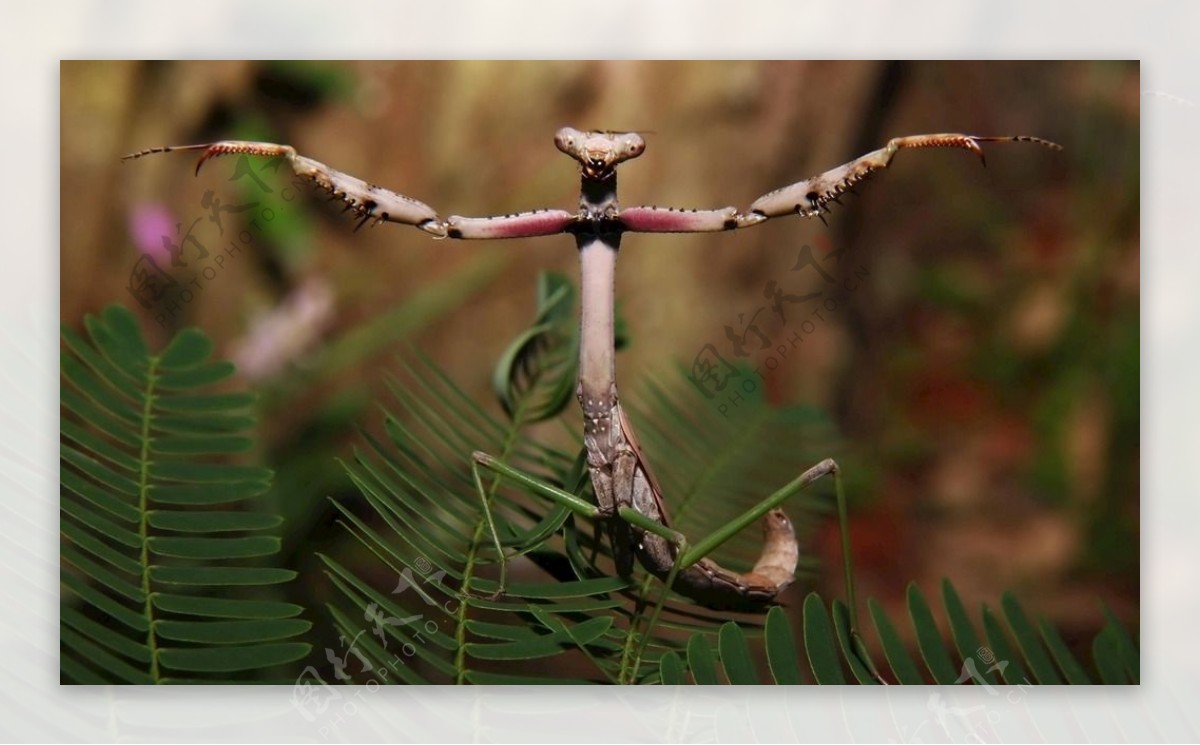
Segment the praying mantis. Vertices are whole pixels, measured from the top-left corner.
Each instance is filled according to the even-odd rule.
[[[607,528],[618,575],[630,577],[635,560],[664,583],[663,601],[668,587],[706,607],[757,611],[768,607],[793,580],[800,553],[792,524],[780,506],[819,478],[834,477],[852,629],[856,614],[841,469],[833,459],[825,459],[694,546],[670,525],[662,493],[621,402],[615,375],[614,287],[616,260],[624,233],[691,233],[741,230],[787,215],[820,218],[841,195],[888,166],[901,149],[940,148],[963,149],[985,159],[981,143],[1024,142],[1059,150],[1061,146],[1038,137],[929,134],[893,138],[886,146],[817,175],[762,195],[743,211],[733,207],[693,210],[654,206],[620,207],[617,197],[617,166],[643,154],[646,142],[637,132],[583,131],[564,126],[555,134],[555,146],[578,164],[582,182],[576,210],[544,209],[493,217],[441,216],[427,204],[339,171],[299,153],[290,145],[245,141],[152,148],[125,156],[124,160],[156,153],[202,151],[196,171],[210,158],[233,154],[281,158],[300,176],[328,192],[359,219],[359,224],[389,222],[413,226],[435,237],[468,240],[524,238],[565,234],[575,236],[581,266],[581,316],[577,397],[584,417],[583,436],[586,462],[596,499],[595,504],[511,467],[482,452],[472,454],[475,480],[501,565],[500,592],[505,585],[505,557],[482,484],[480,467],[523,485],[578,514],[602,523]],[[739,573],[721,566],[707,556],[737,533],[761,518],[764,532],[763,550],[750,572]]]

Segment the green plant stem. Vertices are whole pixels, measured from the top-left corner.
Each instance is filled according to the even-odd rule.
[[[142,570],[141,584],[145,597],[144,613],[149,622],[147,633],[147,642],[150,652],[150,675],[156,684],[160,682],[160,675],[151,588],[148,540],[149,536],[149,498],[150,432],[153,415],[153,406],[159,357],[150,357],[141,422],[141,442],[138,485],[140,518],[139,525],[139,537],[141,541],[140,561]]]

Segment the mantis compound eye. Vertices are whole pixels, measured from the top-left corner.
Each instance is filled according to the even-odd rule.
[[[575,158],[576,149],[580,139],[580,135],[578,131],[568,127],[563,127],[555,135],[555,146],[562,152]]]
[[[625,136],[621,149],[621,154],[625,160],[637,157],[644,152],[645,146],[644,140],[638,135],[632,133]]]

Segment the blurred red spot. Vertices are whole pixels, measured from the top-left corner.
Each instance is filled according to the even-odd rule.
[[[967,424],[977,420],[986,410],[986,397],[979,384],[938,371],[930,371],[915,382],[911,399],[912,419],[922,427],[933,429]]]

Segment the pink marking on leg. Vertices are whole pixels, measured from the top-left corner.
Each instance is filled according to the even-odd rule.
[[[634,232],[715,232],[737,228],[736,209],[731,207],[717,210],[681,210],[670,208],[646,207],[633,207],[621,211],[618,217],[628,230]]]
[[[446,222],[447,234],[450,238],[465,239],[496,239],[543,236],[562,233],[577,219],[577,215],[563,210],[541,210],[539,211],[504,216],[473,218],[454,216],[449,217]]]

